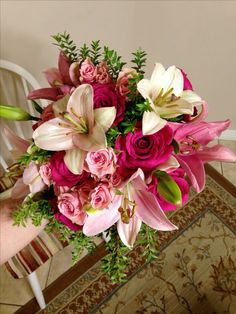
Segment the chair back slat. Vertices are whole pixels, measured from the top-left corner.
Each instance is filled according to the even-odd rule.
[[[36,79],[27,71],[23,68],[13,63],[6,60],[0,60],[0,79],[1,99],[0,103],[14,106],[18,106],[25,110],[34,116],[38,116],[38,114],[34,108],[30,100],[27,100],[27,96],[30,91],[35,89],[39,89],[40,86]],[[13,149],[11,144],[4,134],[3,130],[6,126],[10,128],[16,135],[23,138],[28,139],[32,137],[32,125],[36,121],[12,121],[1,119],[0,130],[1,137],[0,142],[1,151],[0,152],[0,175],[2,174],[2,170],[7,168],[13,161],[13,157],[10,152]],[[43,107],[47,105],[47,101],[38,101]]]

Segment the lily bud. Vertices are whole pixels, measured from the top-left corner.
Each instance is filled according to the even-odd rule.
[[[181,191],[179,187],[172,177],[167,173],[163,171],[158,171],[154,173],[157,176],[158,180],[157,190],[158,192],[164,199],[173,204],[181,206],[182,204],[182,196]]]
[[[6,119],[18,121],[34,120],[35,118],[33,117],[28,113],[22,109],[18,107],[8,106],[4,105],[0,105],[0,117],[2,117]]]

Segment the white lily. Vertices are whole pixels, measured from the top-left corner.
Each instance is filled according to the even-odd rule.
[[[152,134],[164,127],[167,122],[165,119],[173,118],[183,114],[193,114],[194,105],[201,103],[201,98],[191,90],[183,90],[184,82],[183,76],[180,70],[174,66],[170,66],[166,71],[162,64],[156,63],[155,67],[150,80],[146,79],[142,79],[137,86],[138,90],[142,96],[150,102],[151,111],[144,112],[142,126],[144,135]]]
[[[75,89],[75,90],[67,102],[66,112],[61,112],[59,117],[57,117],[44,123],[35,130],[33,134],[33,138],[37,146],[46,150],[57,151],[66,150],[65,162],[70,171],[76,174],[82,173],[85,158],[88,151],[96,151],[107,146],[105,133],[113,123],[116,115],[116,109],[112,107],[93,109],[93,90],[91,86],[92,85],[84,84]],[[63,101],[58,108],[64,108]]]

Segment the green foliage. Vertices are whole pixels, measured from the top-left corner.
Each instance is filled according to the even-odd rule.
[[[133,72],[132,77],[129,78],[128,83],[129,94],[127,96],[129,100],[130,101],[134,103],[138,103],[137,102],[142,100],[142,96],[139,93],[137,89],[137,85],[139,81],[143,78],[143,74],[139,73],[134,73]]]
[[[115,50],[111,50],[106,46],[104,46],[104,52],[103,50],[104,57],[104,61],[106,61],[109,68],[109,73],[113,79],[115,79],[119,76],[118,75],[122,68],[126,63],[121,61],[122,56],[119,56]]]
[[[97,65],[99,62],[99,57],[101,56],[101,52],[100,41],[98,40],[96,41],[92,41],[91,45],[90,56],[92,61],[94,65]]]
[[[173,139],[172,143],[171,143],[174,149],[175,154],[178,154],[179,152],[180,151],[178,142],[174,139]]]
[[[84,249],[87,249],[89,253],[92,253],[96,247],[95,243],[94,243],[92,238],[84,235],[81,231],[74,231],[70,229],[62,223],[53,218],[50,221],[46,228],[46,231],[50,233],[50,232],[54,231],[58,232],[60,241],[64,241],[73,246],[72,257],[73,264],[77,263]]]
[[[37,163],[42,163],[48,161],[49,157],[51,156],[51,152],[38,148],[35,144],[32,144],[30,148],[26,151],[28,152],[24,154],[18,159],[18,163],[21,165],[27,166],[32,161],[39,162]]]
[[[106,243],[106,249],[108,253],[103,259],[102,262],[102,270],[109,276],[111,281],[113,284],[125,282],[126,280],[126,275],[125,271],[129,262],[129,257],[125,255],[128,251],[128,248],[125,246],[123,244],[120,240],[119,236],[117,232],[116,226],[113,227],[108,231],[111,238],[110,241]]]
[[[143,68],[146,64],[147,57],[146,59],[147,53],[145,51],[140,48],[131,54],[134,56],[134,59],[130,61],[135,64],[134,65],[132,68],[134,68],[138,73],[143,74],[144,74],[144,72]]]
[[[157,231],[151,228],[143,223],[139,234],[139,244],[141,244],[144,248],[143,256],[145,257],[147,262],[151,261],[152,259],[157,258],[158,251],[157,248]]]
[[[65,33],[59,33],[55,35],[52,36],[52,38],[56,41],[55,45],[59,47],[59,48],[68,59],[72,62],[76,61],[78,59],[78,55],[76,46],[73,41],[70,37],[70,34],[65,31],[63,32]]]
[[[120,133],[117,127],[114,128],[110,128],[106,134],[108,146],[113,147],[114,147],[114,144],[116,139],[121,133],[121,131]]]
[[[90,51],[89,47],[85,44],[82,44],[84,45],[80,48],[79,53],[79,57],[81,62],[83,62],[86,58],[90,57]]]
[[[42,222],[43,218],[48,219],[52,218],[51,207],[48,201],[43,199],[36,201],[29,197],[27,201],[23,204],[19,205],[17,210],[13,212],[12,217],[13,217],[14,225],[20,226],[21,225],[25,227],[26,223],[29,218],[32,219],[32,223],[36,226],[39,226]]]
[[[183,115],[179,115],[179,116],[173,118],[165,119],[171,122],[181,122],[183,119]]]

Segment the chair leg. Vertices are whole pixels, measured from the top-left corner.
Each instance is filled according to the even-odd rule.
[[[35,297],[41,309],[43,309],[47,306],[46,305],[42,291],[40,285],[36,272],[35,271],[30,274],[27,278],[31,287]]]

